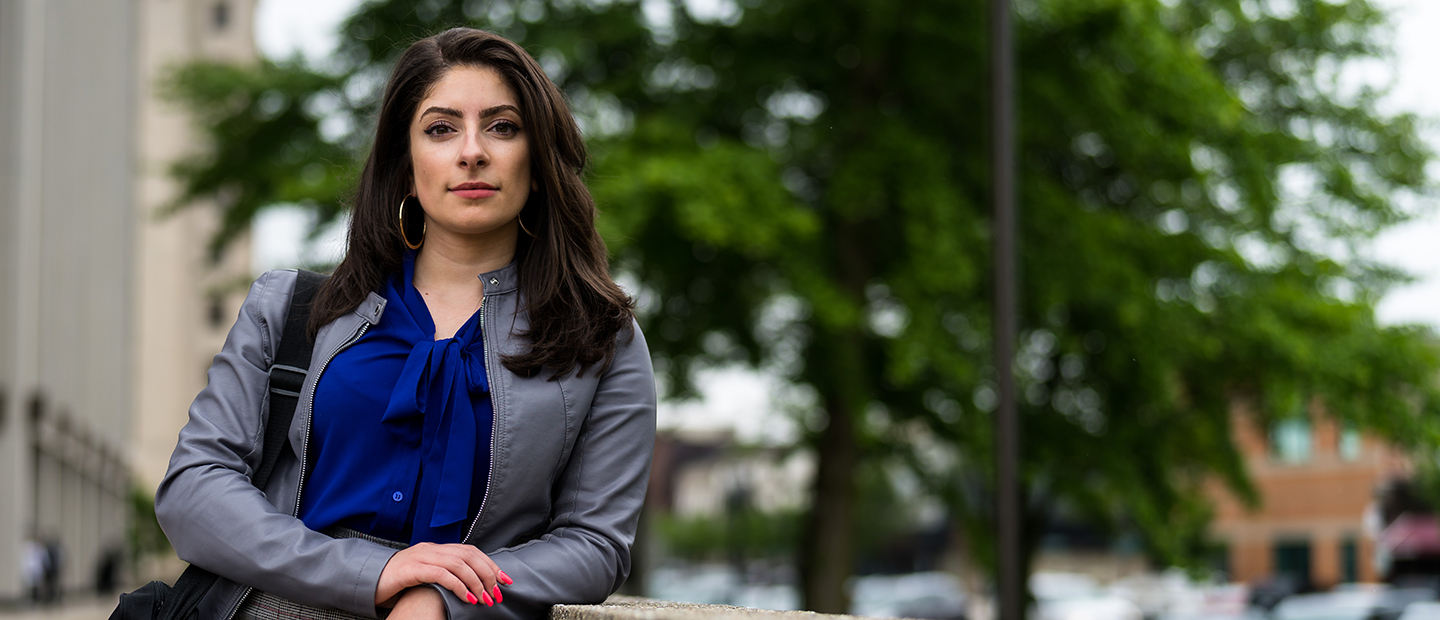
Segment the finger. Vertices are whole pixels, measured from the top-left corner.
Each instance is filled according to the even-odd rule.
[[[483,579],[485,590],[493,600],[497,604],[503,601],[498,578],[498,567],[482,553],[477,552],[469,555],[467,559],[473,566],[478,564],[478,569]]]
[[[482,553],[481,556],[483,560],[495,576],[497,582],[509,585],[504,578],[501,577],[502,573],[499,567],[489,556]]]
[[[443,567],[431,564],[424,566],[419,572],[421,576],[421,581],[427,583],[434,583],[450,591],[463,600],[473,603],[478,600],[462,580],[449,570]]]
[[[489,556],[482,553],[481,557],[485,563],[490,569],[494,577],[494,581],[487,581],[488,586],[492,595],[495,599],[497,603],[503,602],[503,596],[500,588],[500,584],[504,583],[508,585],[508,576],[502,578],[503,573],[498,566]]]
[[[488,592],[491,586],[485,582],[473,566],[462,557],[452,554],[441,554],[433,558],[433,562],[452,574],[463,582],[468,591],[476,595]],[[469,600],[462,593],[460,598]]]
[[[498,567],[482,552],[470,545],[451,545],[449,550],[468,565],[482,581],[482,590],[492,593],[499,582],[498,575]]]

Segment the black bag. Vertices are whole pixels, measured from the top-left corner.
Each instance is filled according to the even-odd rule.
[[[172,587],[161,581],[152,581],[132,592],[121,594],[118,605],[110,617],[110,620],[133,620],[156,619],[160,618],[162,606],[168,596],[172,592]]]
[[[286,436],[294,414],[313,351],[313,343],[306,332],[312,301],[320,285],[328,276],[299,269],[277,354],[269,372],[270,402],[261,465],[252,478],[253,485],[263,489],[268,481],[281,452],[287,448]],[[159,581],[153,581],[130,593],[122,594],[109,620],[193,620],[198,617],[197,604],[217,581],[217,576],[191,564],[180,576],[173,587]]]

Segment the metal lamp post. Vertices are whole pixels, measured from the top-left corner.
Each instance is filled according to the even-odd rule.
[[[1017,321],[1014,90],[1014,57],[1009,0],[992,0],[990,7],[991,105],[991,186],[993,206],[992,243],[994,274],[993,322],[994,362],[999,400],[996,419],[998,579],[999,615],[1000,620],[1020,620],[1023,616],[1021,557],[1020,545],[1022,524],[1018,476],[1019,424],[1014,376],[1012,368],[1018,331]]]

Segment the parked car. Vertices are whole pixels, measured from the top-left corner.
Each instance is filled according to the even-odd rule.
[[[1145,573],[1127,576],[1111,583],[1107,589],[1110,593],[1126,599],[1138,606],[1146,618],[1158,618],[1174,610],[1200,607],[1204,596],[1204,586],[1193,582],[1186,573],[1178,569],[1171,569],[1161,573]]]
[[[1436,602],[1436,591],[1429,587],[1412,587],[1410,588],[1389,588],[1382,592],[1382,605],[1373,616],[1378,620],[1398,620],[1409,607],[1418,603]]]
[[[1399,617],[1399,620],[1440,620],[1440,602],[1432,601],[1420,601],[1412,603],[1406,607]]]
[[[1036,600],[1035,607],[1029,617],[1041,620],[1144,620],[1140,608],[1125,598],[1104,592],[1092,577],[1075,573],[1058,573],[1040,572],[1031,576],[1030,589]]]
[[[1242,583],[1228,583],[1202,586],[1195,596],[1184,597],[1167,611],[1156,616],[1160,620],[1263,620],[1267,618],[1265,609],[1250,605],[1250,585]]]
[[[870,575],[855,578],[851,583],[851,614],[858,616],[901,618],[915,618],[931,620],[964,620],[967,601],[966,595],[958,579],[952,574],[938,571],[891,575]]]
[[[1280,600],[1271,611],[1271,618],[1275,620],[1370,620],[1372,612],[1381,605],[1380,594],[1377,590],[1355,590],[1334,592],[1290,595]]]
[[[1309,587],[1308,580],[1291,574],[1281,574],[1259,583],[1253,584],[1250,588],[1250,604],[1268,612],[1286,598],[1304,591]]]
[[[1270,613],[1273,620],[1397,620],[1408,607],[1419,602],[1434,601],[1435,592],[1427,588],[1390,588],[1382,586],[1349,586],[1325,593],[1293,595],[1280,601]]]

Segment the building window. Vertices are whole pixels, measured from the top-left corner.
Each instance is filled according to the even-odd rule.
[[[1217,575],[1230,576],[1229,545],[1222,543],[1213,546],[1207,549],[1205,555],[1205,566]]]
[[[1285,576],[1296,580],[1301,584],[1308,583],[1311,572],[1311,563],[1310,544],[1308,540],[1290,540],[1277,542],[1274,547],[1274,571],[1277,576]]]
[[[1361,439],[1361,435],[1357,427],[1352,423],[1347,422],[1343,424],[1338,438],[1337,447],[1337,451],[1340,458],[1345,461],[1356,461],[1360,459],[1362,448]]]
[[[1342,540],[1340,550],[1342,582],[1347,583],[1354,583],[1358,581],[1357,544],[1353,538]]]
[[[211,329],[222,329],[226,327],[226,314],[225,299],[223,295],[217,294],[210,294],[208,298],[207,318]]]
[[[218,32],[224,32],[230,23],[230,10],[229,3],[225,0],[220,0],[213,5],[211,13],[211,19],[213,28]]]
[[[1304,417],[1294,417],[1277,421],[1273,426],[1270,434],[1272,459],[1278,462],[1288,464],[1300,464],[1309,462],[1312,456],[1313,448],[1313,441],[1310,420]]]

